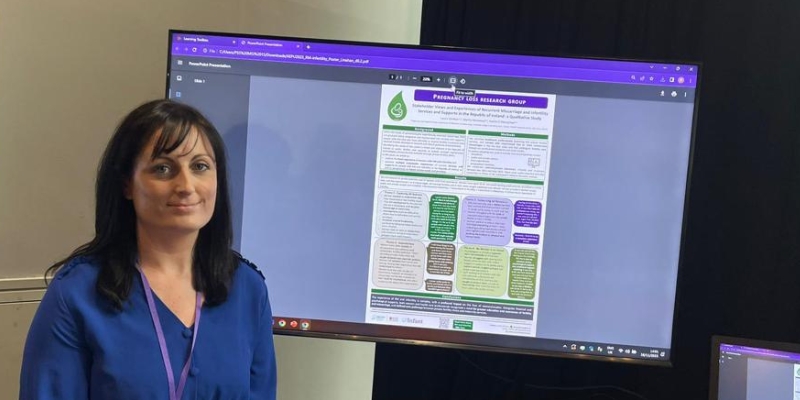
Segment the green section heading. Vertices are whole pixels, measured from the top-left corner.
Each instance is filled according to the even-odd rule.
[[[478,131],[472,131],[472,130],[467,133],[470,135],[488,136],[501,137],[519,138],[534,139],[548,139],[548,135],[536,134],[527,134],[507,132]]]
[[[384,125],[383,128],[385,130],[390,130],[409,131],[420,132],[441,133],[462,134],[466,134],[466,130],[448,129],[439,128],[421,127],[406,126],[388,125]]]
[[[460,180],[480,181],[502,183],[524,184],[535,185],[544,185],[543,181],[522,180],[498,178],[478,177],[448,175],[424,173],[393,171],[381,170],[380,173],[386,175],[390,175],[414,177]]]
[[[535,304],[531,301],[525,301],[501,299],[495,299],[475,297],[469,296],[449,295],[426,293],[409,292],[401,291],[378,289],[372,289],[373,294],[393,295],[415,297],[421,297],[443,299],[453,300],[472,301],[490,303],[505,304],[531,307]]]

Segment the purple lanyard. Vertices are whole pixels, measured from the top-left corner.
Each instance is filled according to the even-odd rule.
[[[151,316],[157,335],[162,356],[166,370],[169,387],[170,400],[177,400],[181,399],[188,375],[189,367],[190,367],[200,322],[202,297],[199,291],[196,296],[196,306],[194,322],[194,330],[191,349],[188,357],[182,371],[178,386],[176,390],[174,377],[166,342],[158,314],[155,305],[151,287],[145,275],[139,268]]]

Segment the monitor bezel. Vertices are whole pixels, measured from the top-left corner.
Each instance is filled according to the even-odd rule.
[[[536,52],[514,51],[502,49],[469,48],[461,47],[402,44],[287,36],[227,32],[175,29],[169,29],[168,33],[165,82],[165,98],[169,98],[172,60],[172,40],[175,34],[220,36],[225,37],[245,37],[254,39],[296,41],[325,44],[334,44],[391,48],[509,55],[584,60],[609,61],[623,61],[641,63],[690,65],[697,69],[689,150],[680,242],[670,338],[669,358],[665,360],[658,360],[613,356],[601,356],[589,354],[527,349],[424,340],[354,334],[332,333],[298,330],[274,330],[275,334],[294,336],[361,341],[379,343],[390,343],[420,345],[448,348],[551,357],[667,367],[672,367],[675,356],[675,335],[679,314],[682,280],[685,259],[691,180],[693,170],[699,102],[703,75],[703,62],[675,59],[629,58],[564,55],[559,55]]]

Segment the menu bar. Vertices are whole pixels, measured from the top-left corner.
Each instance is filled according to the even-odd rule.
[[[172,56],[187,56],[237,60],[263,61],[362,68],[387,69],[399,71],[426,71],[431,73],[520,77],[525,78],[597,82],[674,87],[691,89],[697,86],[697,66],[691,65],[657,64],[623,61],[559,58],[482,53],[461,51],[383,47],[368,45],[335,44],[301,41],[185,34],[175,33],[172,39],[171,50]]]
[[[800,354],[790,352],[768,349],[745,346],[725,344],[720,344],[720,353],[734,354],[739,355],[751,356],[768,357],[790,361],[800,362]]]

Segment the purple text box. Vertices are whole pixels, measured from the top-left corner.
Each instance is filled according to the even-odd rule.
[[[521,227],[531,227],[535,228],[541,226],[541,220],[542,206],[540,202],[532,201],[525,201],[519,200],[514,205],[514,225]]]
[[[523,244],[535,244],[533,245],[539,244],[540,238],[539,234],[515,233],[513,235],[513,242]]]
[[[470,196],[464,199],[461,214],[461,221],[460,238],[464,243],[502,246],[508,244],[511,238],[512,210],[513,206],[511,200],[503,198],[480,197]]]
[[[425,90],[415,90],[414,97],[416,101],[420,101],[446,103],[471,104],[504,106],[532,108],[547,108],[548,102],[548,98],[544,97],[522,96],[493,94],[478,93],[473,96],[459,96],[447,91]]]

